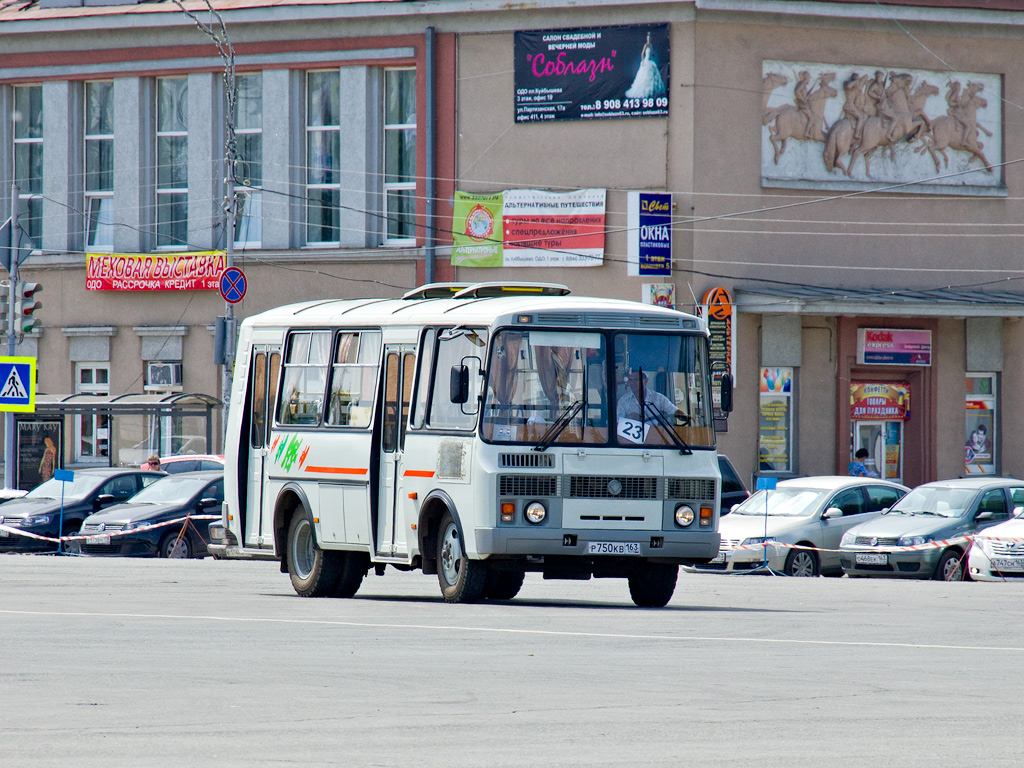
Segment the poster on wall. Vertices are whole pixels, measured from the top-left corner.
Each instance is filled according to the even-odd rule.
[[[965,466],[967,474],[996,474],[995,423],[995,407],[994,376],[967,376],[965,439]]]
[[[515,122],[643,117],[666,117],[669,109],[669,25],[658,24],[515,32],[514,40],[514,88]]]
[[[885,420],[908,420],[910,416],[910,383],[877,383],[853,382],[850,386],[851,419],[872,421]]]
[[[552,192],[528,189],[517,189],[483,195],[456,191],[454,201],[452,265],[468,267],[582,267],[601,266],[604,255],[606,189],[584,189],[565,192]]]
[[[627,276],[670,276],[672,272],[672,193],[648,193],[630,191],[627,197]]]
[[[758,465],[759,471],[792,472],[791,450],[792,392],[793,367],[767,367],[761,369],[759,377],[759,418]]]
[[[17,480],[16,487],[22,490],[31,490],[41,483],[52,478],[56,469],[61,468],[61,459],[63,455],[63,433],[61,420],[53,421],[17,421]]]
[[[642,303],[663,307],[670,309],[675,309],[675,285],[671,283],[642,283],[641,297]]]

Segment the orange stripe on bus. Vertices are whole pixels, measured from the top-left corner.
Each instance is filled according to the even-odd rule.
[[[430,470],[407,470],[404,472],[404,476],[421,477],[425,477],[429,478],[434,476],[435,472]]]
[[[369,469],[363,468],[324,467],[311,465],[305,467],[305,472],[313,472],[339,474],[344,474],[363,475],[367,473]]]

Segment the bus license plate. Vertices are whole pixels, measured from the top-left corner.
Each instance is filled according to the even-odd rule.
[[[639,542],[588,542],[586,554],[611,555],[641,555]]]
[[[109,545],[111,542],[111,537],[108,535],[98,535],[94,536],[88,536],[84,542],[88,545]]]
[[[888,565],[888,554],[857,553],[855,557],[855,562],[859,564],[876,565]]]
[[[1024,570],[1024,559],[1017,558],[1011,559],[993,558],[991,562],[994,569],[1002,571],[1019,571]]]

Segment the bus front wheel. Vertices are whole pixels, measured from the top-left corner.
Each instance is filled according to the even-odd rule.
[[[297,594],[304,597],[322,597],[334,594],[342,569],[342,559],[339,552],[325,552],[316,545],[312,527],[304,511],[300,508],[294,514],[288,530],[287,545],[288,567],[291,582]]]
[[[442,519],[439,531],[437,559],[438,563],[438,579],[443,597],[447,602],[458,603],[475,603],[483,597],[487,576],[487,567],[485,563],[468,559],[464,550],[458,528],[450,512],[446,512]]]

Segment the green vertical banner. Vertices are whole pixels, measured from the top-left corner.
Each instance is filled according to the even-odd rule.
[[[503,193],[477,194],[456,191],[454,201],[452,264],[456,266],[481,267],[501,267],[503,263]]]

